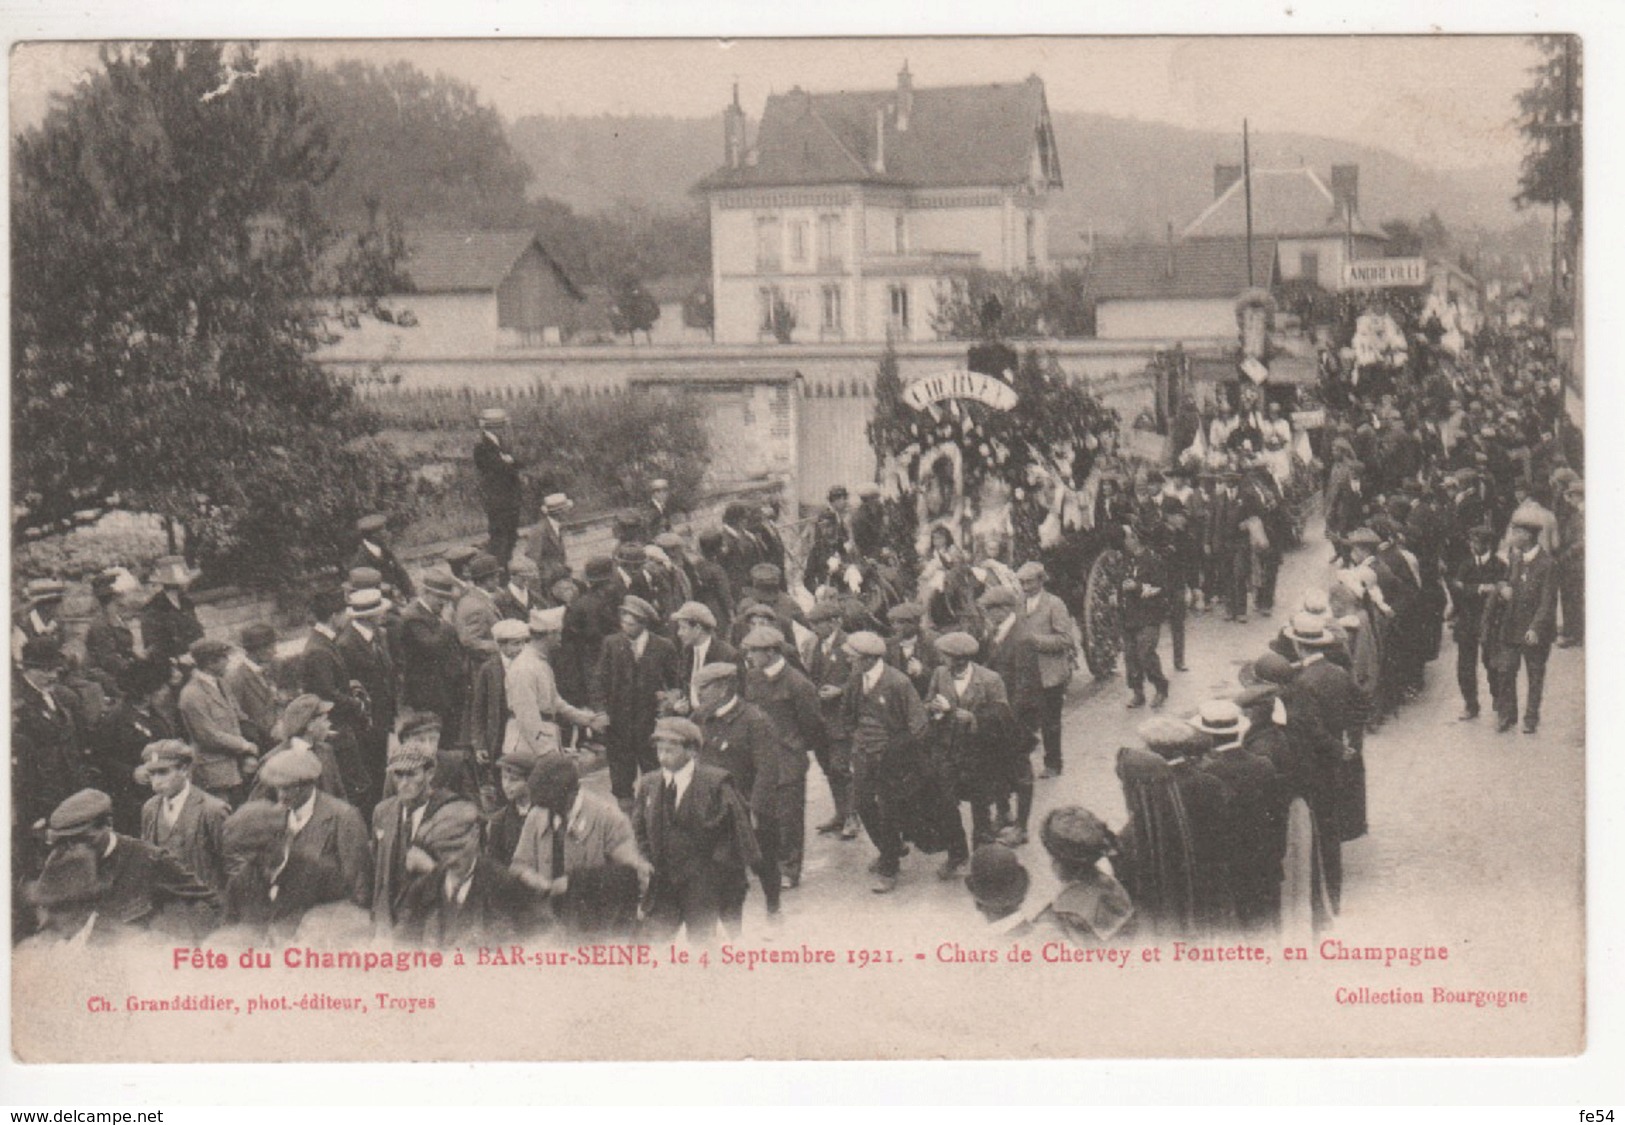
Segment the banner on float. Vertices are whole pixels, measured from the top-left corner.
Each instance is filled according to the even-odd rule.
[[[1017,404],[1018,396],[1013,387],[999,379],[970,370],[951,370],[922,377],[910,383],[903,391],[903,399],[916,410],[924,410],[935,403],[948,399],[966,399],[979,402],[999,411],[1010,411]]]
[[[1372,289],[1421,286],[1427,282],[1427,260],[1421,257],[1407,258],[1358,259],[1342,263],[1341,289]]]

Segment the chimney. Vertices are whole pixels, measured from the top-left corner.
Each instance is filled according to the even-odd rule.
[[[912,111],[913,85],[906,59],[901,70],[898,74],[896,127],[898,132],[907,132]]]
[[[1350,216],[1359,214],[1358,198],[1359,168],[1357,164],[1333,164],[1331,168],[1331,188],[1338,216]]]
[[[738,83],[733,86],[733,101],[724,111],[725,165],[730,168],[740,168],[744,162],[746,126],[744,113],[740,105]]]
[[[1234,184],[1243,178],[1243,170],[1241,165],[1233,164],[1215,164],[1214,169],[1214,199],[1219,198]]]
[[[871,164],[873,172],[884,173],[886,169],[885,153],[886,108],[882,106],[876,109],[875,136],[875,144]]]

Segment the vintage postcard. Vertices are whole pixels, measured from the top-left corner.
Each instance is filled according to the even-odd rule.
[[[1584,45],[1577,35],[19,42],[11,51],[11,1049],[21,1063],[1576,1056],[1587,1049]]]

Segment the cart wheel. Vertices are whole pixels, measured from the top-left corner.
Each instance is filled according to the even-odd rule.
[[[1084,591],[1082,625],[1084,657],[1089,670],[1096,679],[1106,679],[1114,673],[1117,657],[1121,650],[1121,638],[1117,598],[1124,567],[1122,553],[1109,548],[1096,557],[1089,569]]]

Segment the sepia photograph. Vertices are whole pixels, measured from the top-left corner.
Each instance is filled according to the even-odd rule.
[[[1234,1058],[1573,1057],[1587,1050],[1584,43],[1577,34],[1492,35],[17,41],[10,52],[11,1051],[20,1063]]]

